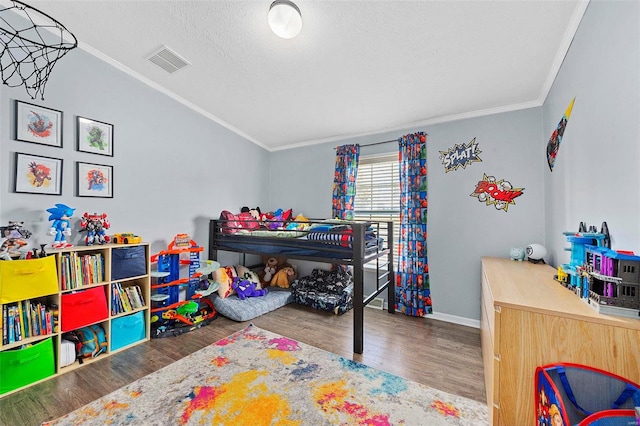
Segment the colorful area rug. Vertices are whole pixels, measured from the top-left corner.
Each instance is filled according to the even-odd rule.
[[[246,328],[54,421],[44,423],[44,425],[241,425],[253,426],[268,425],[373,425],[488,425],[486,405],[472,400],[436,390],[250,325]]]

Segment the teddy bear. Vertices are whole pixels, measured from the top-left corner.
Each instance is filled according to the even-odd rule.
[[[248,297],[254,297],[263,296],[268,293],[268,289],[257,289],[256,283],[251,282],[247,280],[242,280],[237,277],[234,277],[231,285],[240,300],[244,300]]]
[[[278,262],[277,258],[271,257],[266,260],[266,264],[264,270],[264,274],[262,280],[265,283],[270,283],[277,270]]]
[[[285,266],[276,272],[271,281],[271,286],[276,286],[284,288],[289,288],[291,283],[296,277],[296,273],[293,267],[289,266]]]

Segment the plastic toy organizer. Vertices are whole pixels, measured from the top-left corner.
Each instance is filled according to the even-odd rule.
[[[640,386],[612,373],[583,365],[567,363],[557,363],[536,368],[535,376],[535,405],[537,425],[550,426],[560,424],[567,426],[571,425],[584,426],[633,426],[640,425]]]

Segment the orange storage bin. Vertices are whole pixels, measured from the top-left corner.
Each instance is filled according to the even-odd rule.
[[[105,290],[104,286],[78,291],[61,295],[60,325],[62,332],[73,330],[87,325],[107,319],[108,315],[108,307],[106,301]]]

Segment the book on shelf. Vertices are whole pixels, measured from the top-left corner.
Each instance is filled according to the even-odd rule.
[[[141,308],[145,306],[144,298],[140,286],[136,285],[130,286],[124,286],[119,282],[112,284],[112,312],[114,315],[125,312],[129,312],[135,309]]]
[[[104,268],[103,257],[101,253],[80,255],[76,252],[64,253],[61,257],[61,284],[62,290],[70,290],[92,284],[96,284],[104,281]]]
[[[7,305],[3,305],[2,308],[2,340],[3,344],[7,344],[8,343],[7,338],[8,338],[7,333]]]
[[[15,342],[15,313],[14,308],[15,307],[11,306],[8,309],[8,321],[7,325],[8,329],[8,336],[7,343],[10,344]]]
[[[57,320],[57,308],[55,305],[49,306],[41,302],[36,302],[29,300],[25,300],[6,305],[2,306],[2,321],[0,321],[2,332],[2,343],[7,344],[17,342],[32,337],[51,334],[54,332],[55,324]]]

